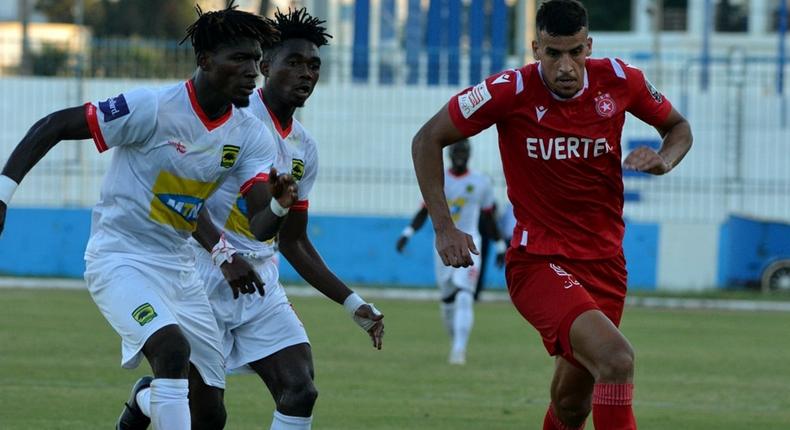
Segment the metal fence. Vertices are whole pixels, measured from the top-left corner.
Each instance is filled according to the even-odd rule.
[[[682,164],[666,178],[631,174],[624,178],[627,193],[626,216],[636,220],[694,222],[717,222],[734,212],[781,219],[790,219],[790,127],[787,95],[777,93],[777,66],[774,58],[752,57],[734,51],[728,55],[712,59],[705,89],[702,63],[691,56],[664,55],[660,68],[641,53],[618,52],[616,56],[643,68],[652,80],[690,121],[696,138],[693,150]],[[352,79],[352,49],[331,45],[322,49],[322,80],[305,108],[298,111],[298,116],[319,141],[321,169],[310,207],[318,213],[386,215],[409,215],[419,204],[419,194],[410,161],[410,140],[418,128],[455,93],[470,81],[462,55],[460,85],[428,85],[425,80],[427,56],[420,59],[420,77],[416,84],[406,84],[409,69],[398,50],[372,52],[367,82]],[[38,76],[15,76],[13,58],[0,58],[4,70],[0,80],[0,150],[6,158],[32,123],[53,110],[109,97],[131,87],[167,84],[188,78],[195,68],[191,47],[161,41],[93,40],[85,55],[59,52],[56,46],[38,52],[34,65]],[[89,142],[65,143],[57,146],[27,177],[16,197],[14,205],[39,206],[91,206],[97,199],[100,182],[111,157],[98,155]],[[472,165],[493,177],[500,202],[506,199],[495,133],[489,129],[473,139]],[[653,129],[629,117],[622,137],[626,151],[635,145],[654,143],[658,136]],[[392,82],[379,82],[381,64],[385,64]],[[519,66],[519,58],[508,58],[509,67]]]

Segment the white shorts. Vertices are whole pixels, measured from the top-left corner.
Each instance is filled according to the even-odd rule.
[[[85,278],[90,294],[105,318],[122,338],[122,368],[136,368],[143,358],[142,349],[148,338],[158,330],[168,325],[178,325],[188,341],[191,349],[190,361],[197,369],[206,385],[225,388],[224,361],[220,347],[220,334],[202,282],[194,270],[178,270],[148,261],[143,257],[111,254],[103,258],[86,260]]]
[[[440,298],[444,299],[452,295],[458,289],[465,290],[474,293],[480,272],[480,266],[482,262],[480,255],[471,254],[473,265],[468,267],[455,268],[451,266],[444,266],[441,258],[437,252],[434,252],[434,264],[436,281],[440,291]],[[479,251],[480,248],[480,239],[477,237],[473,237],[476,246]]]
[[[258,293],[250,294],[241,294],[238,299],[234,299],[232,291],[220,270],[212,264],[209,253],[197,251],[196,266],[199,274],[204,280],[207,292],[222,338],[222,349],[226,364],[226,370],[231,373],[250,373],[254,371],[247,364],[269,356],[287,347],[309,342],[305,329],[287,298],[284,288],[279,283],[277,266],[271,258],[261,261],[246,259],[253,265],[264,283],[265,294],[262,298]]]

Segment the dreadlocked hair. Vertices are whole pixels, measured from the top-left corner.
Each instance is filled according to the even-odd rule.
[[[199,18],[187,28],[186,35],[179,44],[181,44],[189,38],[196,54],[216,49],[220,45],[236,42],[242,39],[251,39],[256,40],[263,46],[271,46],[279,41],[278,32],[270,22],[261,17],[254,14],[236,10],[235,0],[230,0],[226,8],[218,11],[203,12],[199,5],[194,6]]]
[[[305,39],[320,47],[328,44],[328,39],[333,37],[330,34],[326,33],[326,29],[323,25],[326,21],[310,15],[305,8],[294,10],[288,9],[288,13],[281,13],[278,7],[274,15],[274,19],[267,18],[267,22],[275,28],[280,34],[280,42],[291,39]]]

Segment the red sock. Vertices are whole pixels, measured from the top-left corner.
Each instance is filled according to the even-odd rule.
[[[637,428],[632,409],[633,384],[595,384],[593,392],[592,406],[593,422],[596,430],[636,430]]]
[[[563,424],[555,414],[552,405],[549,405],[548,410],[544,419],[543,430],[583,430],[585,425],[584,423],[579,427],[571,427]]]

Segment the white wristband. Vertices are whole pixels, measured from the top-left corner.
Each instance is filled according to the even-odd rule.
[[[0,201],[1,201],[8,205],[18,185],[18,183],[9,177],[4,175],[0,175]]]
[[[501,254],[506,252],[507,250],[507,245],[505,241],[501,239],[495,243],[495,249],[497,254]]]
[[[367,303],[356,293],[352,292],[344,301],[343,305],[347,312],[353,316],[358,308]]]
[[[401,234],[404,237],[408,238],[412,237],[415,232],[414,228],[410,225],[405,228],[404,229]]]
[[[215,244],[211,252],[211,256],[213,264],[217,267],[219,267],[226,262],[233,262],[233,255],[237,253],[237,250],[225,239],[224,232],[220,237],[219,241]]]
[[[279,204],[279,203],[276,198],[272,197],[270,203],[270,208],[273,214],[274,214],[279,217],[283,217],[284,216],[289,212],[289,208],[285,208]]]

